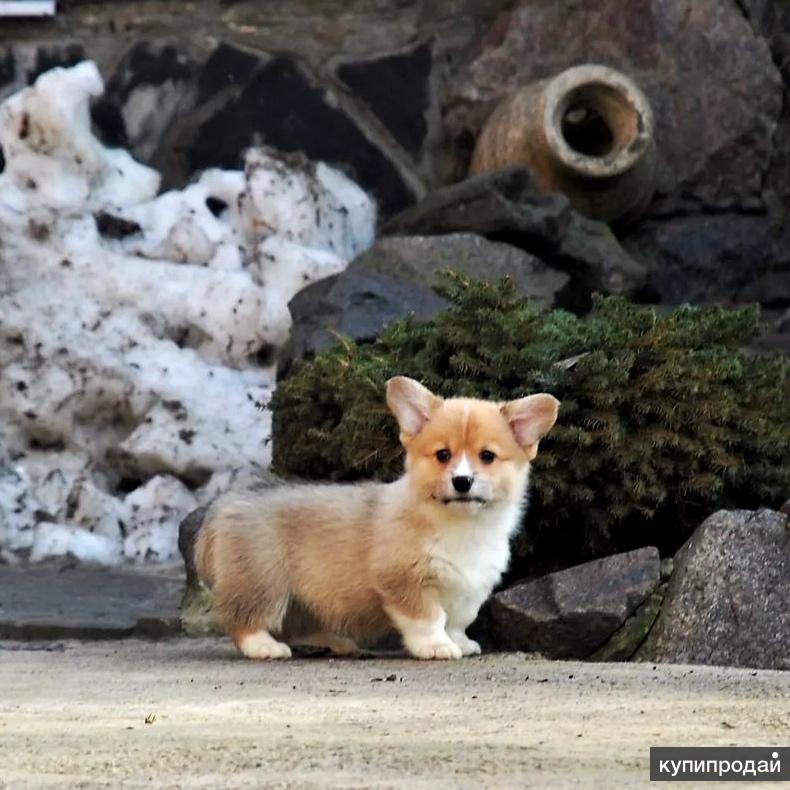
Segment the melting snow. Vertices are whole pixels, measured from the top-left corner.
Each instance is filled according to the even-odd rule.
[[[89,101],[104,89],[95,64],[85,62],[68,69],[54,69],[0,105],[0,141],[7,164],[0,178],[0,553],[27,554],[34,560],[65,554],[108,564],[131,560],[166,560],[177,556],[176,529],[181,517],[225,488],[236,475],[252,473],[269,465],[270,418],[265,408],[275,382],[265,357],[286,340],[290,324],[287,303],[301,287],[339,271],[374,240],[375,208],[369,197],[343,174],[325,165],[259,148],[247,152],[244,171],[207,171],[185,189],[158,195],[159,175],[121,150],[106,149],[90,132]]]

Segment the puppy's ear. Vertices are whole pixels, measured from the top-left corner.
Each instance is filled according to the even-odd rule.
[[[500,410],[507,420],[518,445],[524,450],[530,460],[536,456],[538,441],[547,434],[557,419],[560,403],[557,399],[548,394],[540,393],[505,403]]]
[[[441,403],[442,399],[414,380],[403,376],[397,376],[387,381],[387,404],[399,424],[401,442],[405,444],[420,432],[430,417],[431,412]]]

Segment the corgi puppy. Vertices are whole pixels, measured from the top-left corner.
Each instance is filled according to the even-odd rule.
[[[243,654],[252,659],[288,658],[293,644],[327,647],[338,655],[355,653],[358,643],[372,643],[394,628],[400,633],[405,649],[418,659],[455,659],[480,653],[480,646],[464,633],[508,566],[511,536],[518,527],[525,504],[530,465],[540,442],[556,421],[559,402],[550,394],[536,394],[503,404],[464,398],[442,399],[414,380],[397,376],[387,383],[387,402],[398,423],[406,455],[404,476],[392,483],[286,485],[265,491],[227,493],[211,505],[196,542],[196,567],[201,580],[213,590],[215,614]]]

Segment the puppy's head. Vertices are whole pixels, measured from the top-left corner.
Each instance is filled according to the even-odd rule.
[[[518,502],[524,494],[530,461],[535,457],[539,441],[552,427],[557,417],[559,402],[550,394],[537,394],[503,404],[466,398],[441,399],[413,379],[396,376],[387,383],[387,403],[399,423],[401,442],[406,450],[406,468],[412,487],[420,497],[454,508],[472,508],[498,502]]]

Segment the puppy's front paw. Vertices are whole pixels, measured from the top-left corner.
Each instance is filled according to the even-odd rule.
[[[246,635],[238,641],[238,646],[242,653],[248,658],[256,660],[265,660],[286,659],[291,657],[291,650],[287,644],[279,642],[266,632],[261,631]]]
[[[480,655],[481,653],[481,648],[478,642],[467,637],[466,634],[461,631],[448,631],[448,633],[453,642],[459,647],[462,652],[463,656]]]
[[[429,642],[422,644],[413,644],[409,646],[409,650],[414,657],[420,659],[429,660],[436,659],[441,660],[460,659],[463,654],[461,648],[453,642],[448,639],[443,641]]]

